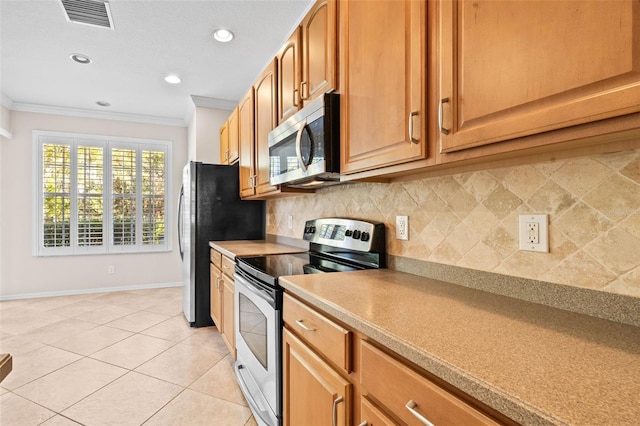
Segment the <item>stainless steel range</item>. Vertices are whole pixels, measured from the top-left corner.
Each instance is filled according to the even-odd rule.
[[[275,426],[282,424],[282,298],[283,290],[278,284],[278,276],[338,272],[386,267],[385,232],[384,224],[344,218],[324,218],[306,221],[303,238],[309,242],[309,251],[304,253],[237,258],[235,274],[235,315],[237,360],[235,364],[235,372],[241,388],[259,425]]]

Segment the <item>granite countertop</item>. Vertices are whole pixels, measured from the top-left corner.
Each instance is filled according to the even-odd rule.
[[[234,260],[236,256],[256,256],[270,254],[279,254],[298,253],[307,251],[306,249],[290,245],[264,240],[238,240],[234,241],[210,241],[209,246],[226,256]]]
[[[640,425],[640,328],[547,306],[405,273],[385,269],[351,272],[280,277],[279,282],[286,290],[366,335],[486,404],[522,424]]]

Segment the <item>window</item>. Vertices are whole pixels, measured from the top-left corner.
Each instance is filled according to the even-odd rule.
[[[165,225],[171,222],[170,212],[167,208],[171,178],[171,142],[56,133],[36,131],[34,135],[35,204],[37,208],[35,213],[34,256],[163,251],[171,250],[171,238],[165,234]]]

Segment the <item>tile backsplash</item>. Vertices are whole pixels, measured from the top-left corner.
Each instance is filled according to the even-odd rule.
[[[296,238],[301,238],[305,220],[321,217],[350,217],[383,222],[387,225],[387,250],[389,254],[468,268],[640,297],[640,149],[623,152],[494,169],[390,183],[354,183],[323,189],[315,193],[267,201],[267,233]],[[518,251],[518,216],[522,214],[549,214],[550,253]],[[409,241],[395,240],[395,215],[409,215]],[[288,215],[293,216],[293,229],[288,226]]]

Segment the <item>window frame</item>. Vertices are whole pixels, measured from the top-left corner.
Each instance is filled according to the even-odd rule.
[[[170,230],[173,223],[173,211],[170,207],[172,199],[172,142],[167,140],[159,140],[34,130],[32,134],[33,152],[33,191],[33,244],[32,251],[34,257],[106,254],[172,252],[172,236]],[[70,165],[71,169],[70,184],[70,239],[71,243],[69,247],[44,247],[44,223],[43,158],[43,146],[47,144],[62,144],[70,146]],[[80,246],[78,236],[79,213],[78,208],[78,146],[102,147],[103,151],[102,191],[103,223],[102,244],[97,246]],[[112,149],[132,149],[136,150],[136,210],[135,214],[136,226],[136,243],[129,245],[113,245],[114,227],[113,204]],[[142,159],[142,151],[164,151],[164,241],[160,244],[143,244],[143,216],[142,205],[144,197]]]

